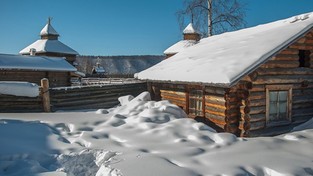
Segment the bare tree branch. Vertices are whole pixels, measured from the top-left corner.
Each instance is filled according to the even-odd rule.
[[[243,3],[238,0],[184,0],[183,5],[183,9],[179,10],[177,13],[178,20],[181,30],[188,24],[186,23],[192,22],[197,30],[200,31],[203,36],[209,36],[214,35],[233,30],[239,29],[245,27],[246,23],[244,19],[245,17],[246,4]]]

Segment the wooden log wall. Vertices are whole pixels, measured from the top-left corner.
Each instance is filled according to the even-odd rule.
[[[34,83],[40,85],[40,83],[41,79],[46,78],[48,78],[49,79],[50,87],[69,86],[70,86],[70,77],[69,72],[55,72],[35,71],[6,71],[2,70],[1,72],[0,70],[0,81],[22,81]]]
[[[180,107],[186,112],[188,111],[187,100],[187,93],[186,88],[184,85],[166,84],[152,84],[151,91],[154,93],[152,93],[154,100],[168,100],[172,103]]]
[[[133,84],[107,85],[90,86],[82,87],[74,87],[54,88],[50,89],[50,97],[51,101],[52,111],[61,110],[70,110],[89,109],[110,108],[114,106],[119,104],[118,99],[120,96],[131,95],[136,96],[143,92],[143,91],[147,91],[147,87],[146,83],[131,83]]]
[[[211,122],[225,131],[230,127],[227,124],[228,121],[227,116],[229,111],[227,110],[227,106],[230,107],[231,105],[227,100],[224,94],[225,94],[225,90],[223,88],[209,87],[205,87],[205,117]]]
[[[37,97],[27,97],[8,95],[4,95],[0,94],[0,113],[8,113],[31,112],[42,112],[43,110],[42,101],[42,97],[41,95]]]
[[[257,69],[253,74],[254,76],[250,78],[254,85],[250,91],[249,101],[250,105],[250,131],[253,137],[253,131],[257,131],[266,128],[266,85],[292,85],[292,123],[295,124],[303,122],[313,117],[313,32],[310,32],[290,46],[279,53]],[[310,68],[299,67],[300,64],[299,59],[299,50],[311,50]]]

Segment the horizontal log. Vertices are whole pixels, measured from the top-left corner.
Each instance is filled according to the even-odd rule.
[[[251,92],[250,96],[249,97],[250,102],[252,102],[254,100],[266,99],[266,92]]]
[[[105,94],[97,95],[81,96],[73,96],[55,97],[51,97],[51,100],[55,102],[64,102],[81,101],[83,99],[85,99],[97,101],[99,99],[104,99],[108,98],[115,97],[116,99],[121,96],[128,95],[130,94],[130,92],[126,92],[128,93],[121,93]],[[135,96],[142,92],[138,91],[140,92],[132,92],[133,95]]]
[[[250,122],[250,131],[262,129],[266,127],[266,122],[264,121],[259,121],[257,122]]]
[[[221,96],[222,97],[214,96],[210,96],[206,95],[205,97],[205,101],[208,102],[213,102],[211,103],[215,102],[217,104],[225,104],[226,102],[225,98]]]
[[[165,90],[161,90],[159,91],[163,94],[174,95],[181,96],[185,96],[186,93],[185,92],[173,91]]]
[[[111,98],[105,97],[107,98],[101,98],[94,100],[96,99],[84,99],[83,101],[81,100],[72,101],[62,102],[57,102],[53,101],[50,103],[54,106],[69,106],[82,105],[86,105],[94,103],[109,102],[117,101],[118,97],[109,97]]]
[[[176,97],[163,94],[161,94],[162,99],[173,100],[177,101],[186,102],[186,97],[185,96],[183,97],[177,97],[179,96]]]
[[[313,75],[313,70],[309,69],[298,68],[298,67],[293,69],[287,68],[272,68],[262,69],[258,69],[257,71],[260,76],[265,75],[296,75]]]
[[[207,120],[213,123],[219,127],[223,129],[224,129],[224,128],[226,124],[225,120],[223,118],[210,114],[206,114],[206,116]]]
[[[299,59],[298,53],[296,54],[279,54],[273,57],[271,60],[278,61],[297,61],[298,63]]]
[[[302,109],[296,109],[292,110],[292,116],[296,115],[299,116],[305,116],[312,115],[313,118],[313,108],[304,108]]]
[[[293,110],[299,109],[312,108],[313,110],[313,102],[308,102],[310,103],[298,104],[293,104],[292,107]]]
[[[272,60],[268,61],[264,64],[259,67],[261,68],[298,68],[299,66],[299,62],[297,61],[281,61]]]
[[[313,45],[311,45],[307,43],[304,44],[296,43],[290,46],[289,47],[294,49],[305,50],[313,50]]]
[[[84,91],[86,90],[75,91],[67,92],[69,91],[59,92],[52,92],[50,89],[50,93],[51,97],[56,97],[54,98],[63,97],[82,96],[88,96],[97,95],[108,94],[121,93],[125,92],[129,93],[134,92],[143,92],[144,90],[145,89],[133,88],[131,89],[122,89],[106,90]]]
[[[225,94],[225,90],[222,88],[210,87],[206,87],[205,89],[205,93],[208,94],[225,95],[223,94]]]
[[[265,114],[266,112],[266,107],[265,106],[261,106],[259,107],[251,107],[250,110],[250,115],[257,114]]]
[[[250,105],[248,106],[252,107],[265,106],[266,104],[266,99],[255,99],[250,101]]]
[[[208,107],[210,107],[218,109],[225,111],[226,110],[226,106],[225,105],[215,104],[207,102],[205,102],[205,106]]]
[[[301,89],[293,89],[293,95],[294,97],[299,96],[313,96],[313,88],[303,88]]]
[[[313,76],[307,75],[300,75],[302,76],[295,75],[291,75],[285,76],[287,75],[284,75],[280,76],[274,76],[276,77],[270,76],[259,76],[259,78],[253,83],[256,84],[287,84],[302,83],[304,80],[310,83],[312,83],[313,81]]]
[[[66,106],[59,106],[61,107],[56,106],[52,107],[53,111],[62,110],[69,110],[86,109],[93,109],[106,108],[110,108],[115,106],[118,105],[118,102],[109,102],[107,103],[98,103],[94,104],[82,105]]]
[[[250,117],[250,122],[254,122],[265,121],[266,119],[266,115],[264,114],[251,114]]]
[[[290,48],[283,50],[278,54],[298,54],[299,52],[299,50]]]

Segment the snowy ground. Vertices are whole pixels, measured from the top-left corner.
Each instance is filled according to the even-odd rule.
[[[0,175],[7,175],[11,176],[20,175],[56,176],[63,175],[88,176],[88,175],[107,176],[123,175],[132,176],[149,176],[160,175],[164,176],[235,175],[313,175],[313,119],[305,124],[296,128],[293,133],[270,138],[256,138],[250,139],[238,138],[231,134],[223,133],[216,133],[208,127],[191,119],[183,118],[187,117],[182,110],[166,101],[157,102],[149,101],[148,93],[144,93],[134,99],[128,96],[120,98],[121,106],[113,109],[84,112],[63,112],[46,114],[42,113],[22,114],[0,114]]]

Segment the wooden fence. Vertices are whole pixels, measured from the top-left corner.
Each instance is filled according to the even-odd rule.
[[[28,97],[21,97],[6,95],[0,95],[0,113],[9,112],[46,112],[62,110],[74,110],[91,109],[110,108],[119,104],[118,97],[127,95],[131,95],[135,96],[139,95],[142,91],[147,91],[147,86],[145,82],[138,83],[103,85],[84,86],[70,87],[48,88],[42,80],[42,84],[40,90],[41,92],[39,96],[34,98]]]

